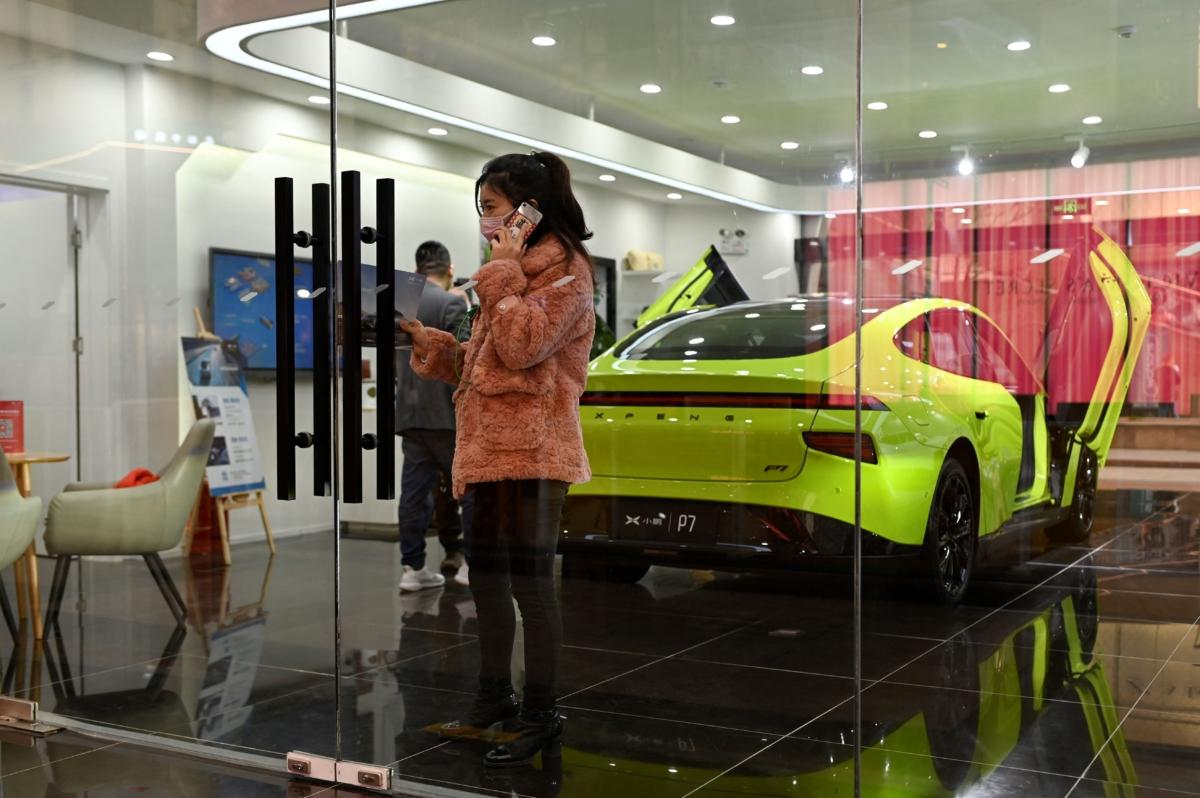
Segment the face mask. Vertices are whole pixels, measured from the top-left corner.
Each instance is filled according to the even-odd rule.
[[[485,240],[490,242],[495,234],[505,225],[515,212],[515,210],[503,216],[493,217],[482,217],[479,219],[480,227],[480,231]]]

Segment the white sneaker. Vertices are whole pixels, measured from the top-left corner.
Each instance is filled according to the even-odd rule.
[[[414,592],[443,586],[446,580],[441,574],[431,571],[426,567],[418,571],[410,566],[403,566],[403,571],[399,586],[400,592]]]
[[[454,582],[459,585],[465,587],[469,586],[468,565],[464,562],[453,577]]]

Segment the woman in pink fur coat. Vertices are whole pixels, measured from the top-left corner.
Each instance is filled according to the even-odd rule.
[[[419,374],[455,384],[457,435],[453,468],[454,494],[475,490],[475,514],[469,543],[470,585],[477,606],[481,655],[480,684],[474,706],[465,718],[439,728],[445,737],[478,737],[500,722],[516,719],[503,741],[485,754],[486,765],[502,767],[528,763],[539,751],[556,752],[563,725],[555,703],[562,628],[554,582],[554,565],[562,508],[569,484],[590,480],[578,410],[595,326],[591,261],[583,242],[591,237],[572,189],[567,165],[551,153],[502,155],[486,164],[475,188],[482,233],[492,244],[492,259],[474,275],[481,308],[473,320],[469,341],[460,346],[452,335],[407,321],[400,326],[413,337],[412,365]],[[511,661],[515,630],[514,596],[523,618],[526,680],[523,701],[519,704],[511,683]],[[539,226],[523,242],[512,239],[506,224],[524,201],[544,214]]]

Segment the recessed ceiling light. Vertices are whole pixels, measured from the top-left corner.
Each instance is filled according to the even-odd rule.
[[[1075,218],[1073,214],[1065,214],[1061,217],[1063,221],[1069,221],[1074,219]]]
[[[1183,208],[1178,208],[1177,213],[1181,215],[1185,215],[1190,214],[1190,209],[1185,207]]]
[[[885,110],[889,107],[887,103],[882,101],[875,101],[868,103],[866,107],[870,110]]]
[[[956,214],[965,214],[965,208],[961,207],[952,207],[952,212]]]
[[[605,173],[598,176],[598,179],[603,182],[613,182],[617,179],[614,175]]]
[[[957,170],[960,175],[964,176],[968,176],[974,173],[975,169],[975,162],[969,155],[965,155],[957,164]]]
[[[741,117],[734,115],[726,115],[722,116],[720,121],[725,124],[737,124],[741,122]]]
[[[530,43],[540,47],[549,47],[554,46],[557,42],[553,37],[546,35],[540,35],[532,38]]]
[[[682,199],[682,194],[675,192],[670,192],[665,196],[669,199],[674,200],[678,200]]]
[[[1081,120],[1083,124],[1088,125],[1096,125],[1102,123],[1102,117],[1093,115],[1085,117]]]
[[[331,100],[327,97],[322,95],[312,95],[307,98],[309,102],[314,104],[321,105],[329,105]]]
[[[973,219],[968,217],[964,217],[966,218],[961,219],[961,224],[965,225],[969,225],[973,224]]]
[[[948,43],[944,42],[937,42],[936,46],[938,50],[939,49],[947,49],[948,47]]]
[[[1069,84],[1061,83],[1057,83],[1049,86],[1048,91],[1056,94],[1069,92],[1071,88]]]
[[[817,65],[808,65],[801,68],[801,73],[810,76],[815,76],[823,74],[824,70],[823,68]]]
[[[848,184],[854,182],[856,175],[855,169],[848,164],[840,168],[839,177],[843,184]]]
[[[659,85],[654,83],[644,83],[639,88],[642,93],[649,94],[657,94],[661,92],[663,88]]]
[[[932,139],[937,137],[937,132],[933,130],[923,130],[918,133],[919,137],[923,139]]]
[[[160,62],[170,62],[174,60],[174,57],[168,53],[160,51],[149,51],[146,55],[149,59]]]
[[[444,136],[448,135],[448,131],[446,129],[438,127],[430,127],[427,132],[431,135],[436,136]]]
[[[799,148],[799,143],[794,141],[785,141],[780,143],[780,148],[786,150],[794,150]]]
[[[1105,206],[1109,205],[1109,200],[1105,199],[1098,199],[1093,203],[1097,206]]]
[[[837,218],[837,213],[828,212],[823,215],[827,219],[833,219]]]
[[[736,21],[734,17],[730,15],[715,15],[710,18],[710,23],[716,26],[732,26]]]
[[[1018,40],[1008,43],[1007,48],[1010,51],[1017,52],[1029,50],[1032,46],[1030,42],[1025,40]]]

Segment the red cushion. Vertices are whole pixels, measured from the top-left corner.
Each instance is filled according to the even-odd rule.
[[[123,477],[114,487],[117,488],[130,488],[153,483],[158,481],[159,477],[148,469],[142,468],[136,468]]]

